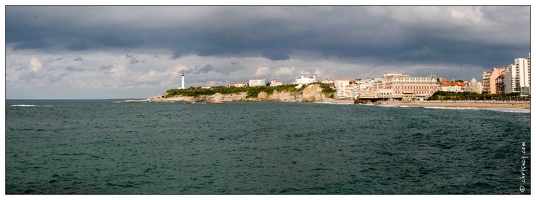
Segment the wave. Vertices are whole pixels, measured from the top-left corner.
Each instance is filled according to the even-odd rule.
[[[401,106],[390,104],[381,104],[377,106],[384,107],[399,107]]]
[[[21,104],[14,104],[16,105],[12,105],[10,106],[19,107],[35,107],[36,105]]]
[[[11,105],[9,106],[18,107],[53,107],[50,105],[41,105],[25,104],[13,104],[15,105]]]

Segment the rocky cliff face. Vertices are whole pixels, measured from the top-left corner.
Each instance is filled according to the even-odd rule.
[[[246,92],[244,92],[233,94],[223,94],[217,93],[213,95],[200,96],[196,97],[186,96],[178,96],[167,98],[163,98],[164,95],[161,95],[150,97],[145,100],[139,100],[139,102],[191,102],[200,101],[209,104],[228,102],[242,102],[246,101],[263,102],[310,102],[325,101],[329,99],[322,93],[322,89],[319,85],[315,84],[311,84],[302,90],[297,92],[284,92],[274,91],[271,95],[264,92],[259,93],[258,98],[248,98]]]

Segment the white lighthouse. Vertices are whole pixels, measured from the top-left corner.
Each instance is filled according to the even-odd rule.
[[[182,86],[181,84],[183,90],[184,88],[185,90],[184,79],[184,72],[182,75]]]

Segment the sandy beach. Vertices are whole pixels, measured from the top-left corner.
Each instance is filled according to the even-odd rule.
[[[398,101],[391,101],[386,104],[399,105],[414,106],[427,107],[431,107],[435,106],[440,107],[464,107],[487,108],[515,108],[530,109],[530,103],[522,102],[509,102],[511,103],[503,102],[482,102],[468,101],[448,102],[446,101],[442,102],[434,101],[414,102],[406,103]]]

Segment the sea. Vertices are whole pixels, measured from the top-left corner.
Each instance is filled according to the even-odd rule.
[[[121,103],[117,100],[5,100],[5,194],[116,194],[137,195],[142,194],[165,195],[315,194],[379,195],[406,194],[531,194],[530,165],[531,140],[530,111],[505,109],[458,109],[435,107],[409,107],[287,102],[232,102],[221,104],[149,103]]]

